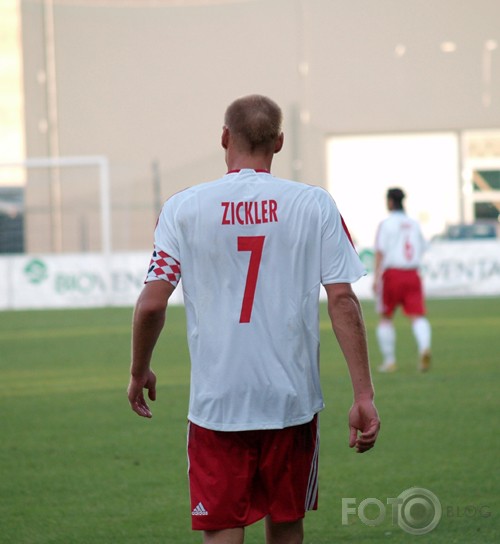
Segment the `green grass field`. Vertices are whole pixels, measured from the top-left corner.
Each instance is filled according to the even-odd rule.
[[[19,544],[200,543],[200,534],[191,532],[186,473],[185,440],[189,369],[183,308],[169,308],[167,326],[155,353],[154,366],[160,382],[152,420],[141,419],[130,410],[126,397],[128,378],[131,309],[117,309],[17,312],[0,312],[1,424],[0,459],[0,543]],[[346,369],[327,321],[326,308],[322,305],[322,376],[327,407],[321,416],[320,489],[319,510],[306,515],[306,544],[405,542],[484,544],[500,543],[499,450],[500,299],[492,298],[476,300],[431,300],[428,304],[433,331],[433,369],[422,376],[416,372],[416,350],[407,320],[397,316],[399,372],[387,376],[373,372],[382,427],[376,449],[361,456],[348,448],[347,414],[351,401],[351,388]],[[390,510],[378,526],[367,526],[354,514],[342,525],[342,498],[375,498],[384,503],[412,486],[430,489],[440,500],[443,513],[438,527],[424,536],[411,535],[392,522]],[[371,304],[364,305],[373,369],[380,363],[374,336],[375,318]],[[248,529],[246,543],[263,543],[261,522]],[[363,513],[372,520],[378,512],[370,506]]]

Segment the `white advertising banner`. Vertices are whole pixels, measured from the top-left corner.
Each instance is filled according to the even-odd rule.
[[[472,241],[440,241],[432,242],[424,256],[421,272],[426,296],[430,298],[443,298],[477,296],[500,296],[500,241],[494,240],[476,240]],[[372,298],[374,252],[370,249],[362,249],[359,254],[366,267],[368,274],[352,286],[360,299]]]
[[[131,253],[116,253],[108,257],[98,254],[26,255],[0,257],[0,310],[11,309],[75,308],[113,306],[133,306],[142,288],[150,258],[149,252]],[[472,241],[468,242],[436,242],[431,244],[425,256],[422,274],[427,297],[500,296],[500,241]],[[367,275],[353,285],[354,290],[361,299],[373,299],[372,287],[373,277],[373,250],[365,249],[358,252],[368,271]],[[183,304],[182,290],[179,285],[171,299],[172,304]]]
[[[2,279],[0,291],[0,309],[77,308],[111,306],[129,306],[134,304],[142,288],[151,255],[145,251],[135,253],[116,253],[108,257],[98,254],[32,255],[12,256],[0,258],[0,271]],[[182,290],[177,288],[172,299],[172,303],[182,303]]]
[[[439,242],[433,243],[430,250],[426,255],[423,272],[426,289],[429,296],[445,297],[450,296],[471,296],[500,295],[500,242],[487,240],[468,242]]]

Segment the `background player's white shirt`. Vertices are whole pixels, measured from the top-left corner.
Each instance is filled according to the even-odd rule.
[[[404,269],[417,269],[420,264],[423,252],[425,251],[426,243],[424,239],[418,222],[407,216],[405,212],[401,210],[396,210],[391,212],[387,218],[379,225],[376,238],[375,249],[383,254],[382,267],[382,271],[389,268]]]
[[[366,273],[345,231],[339,212],[329,194],[320,188],[277,178],[245,168],[213,182],[202,184],[174,195],[164,205],[155,233],[155,254],[161,253],[164,271],[172,273],[168,263],[180,263],[191,361],[191,382],[189,420],[205,428],[226,431],[279,428],[305,423],[324,407],[319,378],[319,318],[317,308],[320,284],[353,282]],[[147,281],[167,278],[153,257]]]

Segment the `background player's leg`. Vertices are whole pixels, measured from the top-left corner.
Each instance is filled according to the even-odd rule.
[[[383,358],[383,364],[379,367],[379,371],[384,372],[390,372],[396,369],[395,347],[396,341],[396,335],[394,326],[391,320],[384,318],[378,324],[376,332],[379,348]]]
[[[430,366],[431,356],[431,327],[427,318],[423,316],[412,317],[412,330],[418,347],[419,355],[419,369],[424,372],[428,370]]]

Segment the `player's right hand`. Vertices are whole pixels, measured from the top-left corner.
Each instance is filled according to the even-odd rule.
[[[152,413],[144,397],[143,389],[148,389],[148,398],[152,401],[156,401],[156,375],[152,370],[148,370],[147,374],[142,377],[131,376],[128,388],[128,399],[132,410],[142,417],[150,418],[152,417]]]

